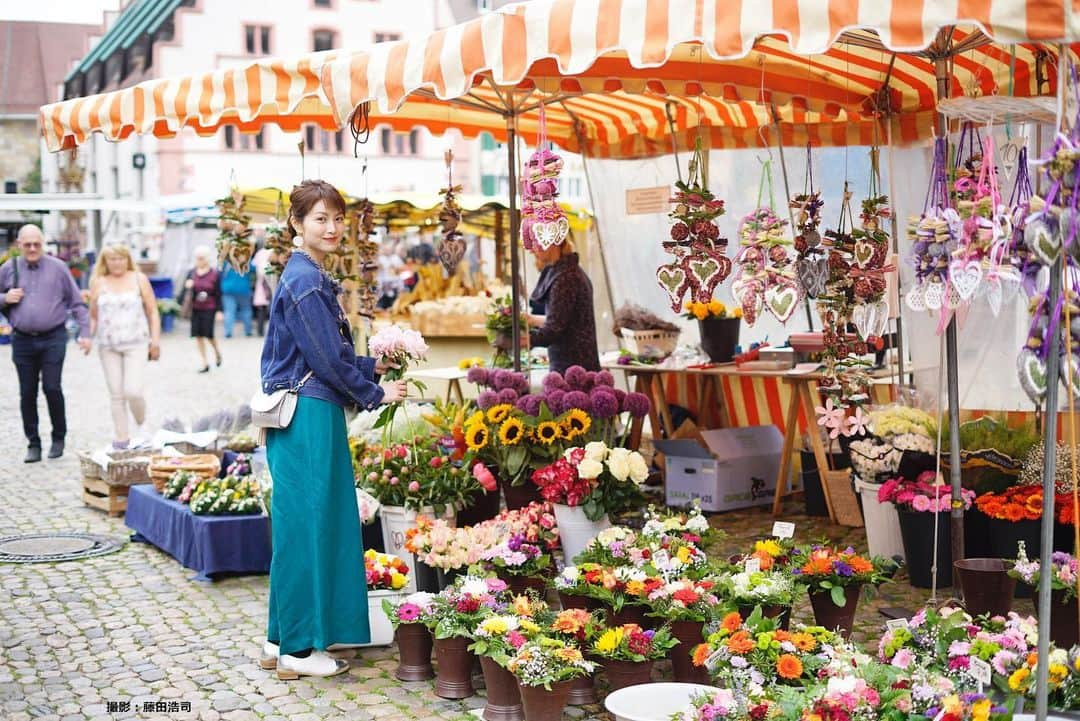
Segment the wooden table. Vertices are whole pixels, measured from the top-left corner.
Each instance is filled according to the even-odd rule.
[[[693,377],[701,383],[700,408],[708,410],[710,402],[715,403],[722,427],[734,426],[732,409],[728,408],[722,386],[722,378],[775,378],[791,388],[782,422],[784,441],[773,506],[773,516],[779,515],[783,498],[790,492],[789,483],[796,434],[801,411],[808,421],[811,446],[822,481],[822,487],[831,521],[836,519],[824,472],[830,468],[828,455],[823,440],[817,430],[815,409],[818,405],[817,383],[825,377],[819,370],[804,373],[797,370],[741,369],[733,363],[708,366],[673,369],[650,366],[606,364],[605,368],[611,371],[621,370],[634,380],[634,389],[648,396],[651,402],[650,423],[654,433],[664,432],[668,438],[675,432],[663,377],[673,374],[682,374]],[[637,447],[641,437],[642,421],[637,419],[631,429],[631,447]],[[875,379],[887,380],[892,376],[889,370],[874,372]]]
[[[412,378],[446,381],[448,385],[445,400],[448,404],[453,396],[460,406],[465,404],[460,382],[468,376],[467,371],[456,367],[444,367],[409,371],[408,376]]]

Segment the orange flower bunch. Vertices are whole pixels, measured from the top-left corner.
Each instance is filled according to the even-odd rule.
[[[990,518],[1012,522],[1040,519],[1042,514],[1043,495],[1042,488],[1038,486],[1013,486],[1000,493],[986,493],[977,497],[975,502],[978,509]]]

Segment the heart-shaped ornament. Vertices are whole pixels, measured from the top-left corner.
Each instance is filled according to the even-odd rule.
[[[1067,389],[1069,386],[1068,372],[1073,374],[1072,381],[1073,397],[1080,400],[1080,362],[1075,355],[1067,354],[1062,356],[1059,374],[1062,382]]]
[[[860,338],[864,341],[873,336],[881,337],[887,328],[888,316],[888,304],[882,300],[877,302],[858,304],[852,309],[851,320]]]
[[[768,287],[765,293],[765,306],[778,321],[785,323],[792,315],[797,308],[798,290],[794,285],[782,284],[775,284]]]
[[[829,274],[828,261],[826,256],[809,256],[796,261],[796,271],[802,291],[810,298],[815,298],[825,292]]]
[[[1047,371],[1045,362],[1033,351],[1029,349],[1023,349],[1017,357],[1017,371],[1020,384],[1031,400],[1036,403],[1040,403],[1047,393]]]
[[[743,319],[749,326],[753,326],[759,315],[764,301],[760,281],[743,278],[738,278],[732,285],[732,292],[733,296],[743,310]]]
[[[944,299],[945,307],[950,310],[955,310],[961,306],[964,302],[954,285],[950,282],[946,286],[945,298]]]
[[[546,250],[563,242],[569,233],[569,228],[568,221],[565,217],[561,217],[554,221],[545,223],[536,222],[532,226],[533,237],[542,250]]]
[[[962,301],[968,301],[974,296],[982,278],[982,268],[978,261],[971,261],[953,260],[949,266],[949,276],[951,284]]]
[[[712,297],[713,291],[720,280],[721,267],[717,260],[706,254],[687,255],[683,260],[682,265],[687,272],[687,277],[691,293],[698,302],[708,302]]]
[[[905,302],[909,309],[916,312],[921,312],[927,310],[926,301],[924,295],[924,287],[920,284],[915,284],[908,292],[905,296]]]
[[[1060,237],[1051,231],[1048,225],[1042,219],[1034,219],[1025,226],[1024,235],[1027,246],[1043,265],[1049,266],[1055,262],[1061,250],[1061,244]]]
[[[926,283],[923,287],[923,296],[925,308],[932,311],[940,310],[944,302],[945,296],[945,285],[937,281],[933,281]]]
[[[673,311],[677,313],[681,312],[683,304],[682,300],[686,292],[688,285],[686,271],[678,264],[673,263],[659,266],[656,272],[656,278],[669,297]]]
[[[1002,282],[999,276],[988,276],[984,285],[987,302],[990,309],[994,316],[998,316],[1001,308],[1003,296]]]
[[[448,275],[454,275],[458,267],[466,252],[466,241],[459,235],[455,235],[448,238],[444,238],[440,244],[437,252],[439,260]]]
[[[865,268],[873,258],[875,253],[875,249],[871,244],[860,240],[855,243],[853,251],[854,258],[858,267]]]

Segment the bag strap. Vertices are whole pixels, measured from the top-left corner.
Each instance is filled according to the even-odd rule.
[[[313,371],[309,370],[303,377],[297,385],[293,390],[294,393],[297,393],[313,375]]]

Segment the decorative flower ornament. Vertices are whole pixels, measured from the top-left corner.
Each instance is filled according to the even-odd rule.
[[[791,255],[792,241],[786,237],[785,227],[789,222],[780,219],[769,207],[758,207],[741,220],[738,231],[741,249],[736,259],[739,266],[732,288],[733,295],[740,305],[747,323],[753,326],[763,307],[782,323],[786,322],[796,310],[800,295]]]
[[[522,213],[521,236],[525,248],[532,251],[545,250],[563,243],[569,234],[569,223],[565,213],[555,200],[558,194],[558,179],[564,164],[561,157],[546,148],[546,117],[543,103],[539,109],[539,136],[537,149],[526,163],[522,183]]]
[[[245,275],[248,271],[250,262],[254,252],[254,240],[252,236],[251,217],[244,214],[244,195],[234,187],[228,196],[215,201],[219,216],[217,226],[220,231],[216,241],[218,259],[227,261],[238,274]]]
[[[458,228],[462,218],[461,210],[457,203],[456,196],[461,190],[462,186],[454,184],[452,179],[453,159],[453,151],[448,149],[444,155],[448,176],[447,186],[441,189],[439,194],[443,196],[443,204],[439,214],[439,218],[441,225],[442,239],[437,252],[439,260],[448,276],[454,275],[466,251],[466,243],[463,236]]]

